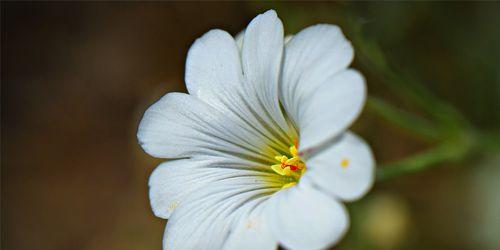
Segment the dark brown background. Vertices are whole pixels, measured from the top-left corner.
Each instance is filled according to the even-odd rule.
[[[499,5],[494,3],[441,3],[384,4],[366,3],[219,3],[215,2],[191,3],[138,3],[2,2],[2,87],[1,91],[2,133],[2,248],[7,250],[26,249],[160,249],[165,221],[152,216],[147,195],[147,178],[159,161],[148,156],[138,147],[135,137],[137,125],[144,110],[157,98],[169,91],[185,91],[183,80],[184,61],[188,48],[195,39],[211,28],[222,28],[234,34],[241,30],[254,15],[270,7],[276,8],[288,32],[295,32],[315,22],[342,22],[342,18],[349,15],[366,23],[370,35],[380,41],[392,63],[416,75],[438,95],[459,107],[474,124],[487,129],[498,129],[500,81],[499,68]],[[354,223],[351,235],[338,246],[342,249],[362,249],[365,245],[352,242],[367,242],[369,246],[382,248],[443,249],[493,249],[500,246],[491,236],[499,230],[498,204],[497,190],[499,158],[492,157],[485,164],[481,158],[459,166],[450,166],[379,185],[360,207],[368,207],[360,212],[354,207],[351,212],[354,219],[369,217],[364,211],[387,210],[388,221],[395,214],[405,234],[388,245],[377,245],[363,230],[365,222]],[[372,145],[378,160],[384,162],[400,158],[427,147],[412,136],[364,112],[356,128]],[[384,93],[374,76],[367,75],[370,91]]]

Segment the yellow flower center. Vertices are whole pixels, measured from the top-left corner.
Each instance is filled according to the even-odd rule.
[[[306,166],[299,156],[298,151],[295,145],[294,145],[289,148],[289,155],[278,155],[274,158],[279,162],[271,166],[271,169],[277,173],[282,176],[287,177],[288,183],[284,184],[282,188],[287,188],[296,185],[301,176],[306,170]]]

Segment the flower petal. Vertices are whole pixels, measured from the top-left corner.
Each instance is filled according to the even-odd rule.
[[[275,153],[269,149],[267,158],[262,152],[267,149],[265,141],[256,136],[244,126],[235,122],[222,113],[194,97],[186,94],[176,93],[169,93],[154,104],[146,111],[138,129],[138,138],[141,145],[146,152],[153,156],[163,158],[178,158],[196,156],[222,156],[237,159],[241,162],[247,162],[250,166],[254,166],[258,163],[266,164],[271,161]]]
[[[354,54],[353,49],[349,41],[343,35],[339,27],[333,25],[323,24],[319,24],[307,28],[294,35],[292,39],[288,42],[285,48],[283,71],[281,80],[280,99],[286,111],[299,128],[303,122],[299,116],[302,110],[304,103],[313,102],[314,94],[320,85],[328,85],[334,79],[335,75],[344,70],[351,63]],[[349,123],[339,118],[334,123]],[[331,95],[331,91],[324,94]],[[305,143],[301,140],[302,147]],[[312,145],[319,142],[313,141]],[[341,100],[332,100],[336,102]]]
[[[244,33],[244,39],[242,49],[242,65],[247,87],[253,89],[248,95],[255,95],[250,97],[255,99],[256,108],[260,109],[272,118],[272,124],[267,125],[279,126],[286,135],[291,132],[282,112],[280,106],[278,98],[278,83],[280,74],[284,40],[283,26],[275,11],[271,10],[259,15],[251,21]]]
[[[357,199],[365,195],[370,189],[374,182],[375,168],[373,156],[369,146],[361,139],[353,133],[346,132],[332,145],[307,161],[308,170],[305,174],[304,177],[309,179],[321,188],[334,195],[340,199],[350,201]]]
[[[159,165],[153,172],[149,180],[149,195],[152,209],[155,215],[162,218],[168,219],[177,206],[179,206],[188,195],[205,186],[211,183],[230,178],[235,178],[239,176],[253,176],[257,178],[269,178],[275,174],[263,172],[258,169],[247,169],[239,168],[234,164],[225,164],[219,159],[180,159],[165,162]]]
[[[241,51],[242,47],[243,47],[243,43],[244,35],[245,31],[243,30],[241,31],[237,34],[236,35],[234,38],[236,43],[239,50]]]
[[[266,201],[261,200],[253,203],[256,205],[247,206],[249,211],[245,212],[240,218],[241,219],[235,221],[235,225],[232,230],[231,234],[226,241],[223,249],[228,250],[236,249],[241,250],[251,250],[258,249],[267,250],[265,249],[273,250],[277,249],[278,243],[269,228],[262,212]]]
[[[245,175],[226,179],[207,185],[188,196],[179,206],[174,212],[167,223],[164,239],[164,249],[174,250],[179,249],[222,249],[228,237],[230,237],[231,229],[235,222],[245,215],[243,212],[247,210],[249,206],[257,206],[260,200],[264,200],[266,196],[279,189],[279,186],[274,187],[261,179]]]
[[[173,160],[160,164],[152,173],[149,180],[149,196],[152,209],[155,215],[168,220],[171,214],[180,203],[181,199],[194,190],[207,183],[205,176],[202,172],[193,170],[201,167],[202,163],[203,162],[186,159],[182,159],[178,160]]]
[[[237,46],[240,51],[242,50],[244,38],[245,30],[243,30],[234,36],[235,43],[236,41]],[[284,38],[284,44],[286,45],[293,37],[293,35],[286,35]]]
[[[219,98],[213,98],[213,94],[230,97],[235,94],[240,86],[243,80],[243,75],[239,51],[235,42],[231,35],[224,31],[215,29],[208,32],[194,42],[188,53],[186,63],[185,82],[189,93],[215,106],[221,105]]]
[[[352,46],[342,33],[338,26],[326,24],[319,24],[307,28],[294,35],[287,44],[285,48],[282,79],[280,97],[290,115],[295,115],[299,102],[302,96],[307,96],[321,84],[349,65],[352,61],[354,54]]]
[[[344,234],[348,228],[349,220],[348,215],[343,205],[333,198],[323,193],[308,186],[301,180],[298,185],[281,191],[276,194],[270,199],[267,214],[271,230],[278,239],[286,248],[295,249],[320,249],[327,248],[337,242]]]
[[[289,145],[282,143],[287,137],[282,128],[276,125],[275,119],[283,121],[283,115],[279,109],[277,97],[277,79],[270,88],[273,93],[267,93],[268,89],[264,86],[269,82],[262,82],[267,72],[257,72],[258,68],[254,73],[244,72],[254,77],[261,76],[258,80],[248,81],[243,72],[240,55],[240,49],[233,38],[226,31],[216,30],[211,30],[195,41],[189,51],[186,66],[186,85],[189,93],[209,104],[227,116],[232,120],[252,130],[255,136],[274,148],[284,151]],[[250,26],[254,32],[250,32],[251,37],[260,37],[260,33],[269,31],[258,27],[271,25],[265,16],[255,18],[253,22],[258,23]],[[281,58],[282,44],[278,52],[274,53],[278,59]],[[272,69],[279,73],[279,60],[277,68],[275,65]],[[250,71],[255,68],[254,64],[250,64]],[[250,59],[256,59],[268,60],[259,57]],[[253,44],[250,41],[247,47]],[[280,112],[275,115],[276,110]],[[243,43],[241,38],[239,43]],[[262,46],[266,48],[270,46]]]
[[[343,131],[357,118],[361,111],[366,98],[366,89],[364,79],[360,73],[352,69],[348,69],[337,74],[318,87],[307,99],[301,100],[302,106],[298,108],[297,118],[297,122],[300,129],[300,151],[306,151],[314,147],[318,147],[335,137]]]

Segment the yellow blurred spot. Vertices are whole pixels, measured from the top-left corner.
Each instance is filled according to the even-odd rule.
[[[350,162],[348,158],[344,158],[342,159],[340,164],[342,168],[347,168],[349,166]]]
[[[405,200],[395,195],[387,193],[376,193],[367,205],[366,210],[365,219],[363,227],[367,239],[378,249],[401,249],[401,245],[406,241],[410,231],[411,225],[411,216]]]
[[[167,209],[171,212],[172,211],[178,206],[179,202],[174,202],[170,204],[169,205]]]

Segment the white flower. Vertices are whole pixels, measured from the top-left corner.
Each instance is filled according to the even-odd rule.
[[[176,158],[161,164],[150,177],[150,197],[153,210],[157,216],[168,219],[164,240],[164,249],[275,249],[279,243],[290,249],[321,249],[335,244],[346,232],[349,222],[348,215],[341,201],[352,201],[364,195],[373,184],[374,162],[370,149],[365,142],[346,129],[360,113],[365,100],[365,85],[363,77],[357,71],[347,68],[353,59],[353,48],[337,26],[322,24],[306,28],[284,45],[283,25],[272,9],[253,19],[238,42],[224,30],[211,30],[197,40],[190,49],[187,57],[185,81],[189,94],[169,93],[150,107],[145,113],[138,130],[138,138],[144,150],[151,155],[160,158]]]

